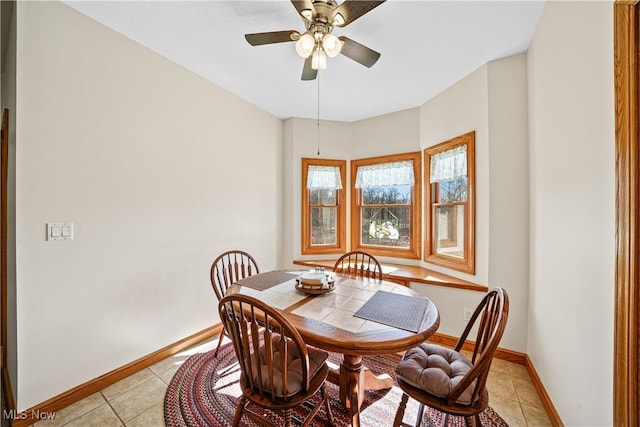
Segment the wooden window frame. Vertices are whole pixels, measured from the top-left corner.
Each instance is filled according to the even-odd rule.
[[[342,253],[346,252],[346,193],[348,186],[346,180],[346,160],[323,159],[313,158],[302,158],[302,204],[301,208],[302,222],[302,241],[301,252],[303,255],[310,254],[327,254]],[[336,235],[337,240],[335,245],[313,245],[311,238],[311,211],[309,203],[309,192],[307,188],[307,177],[309,166],[339,166],[343,189],[338,190],[337,199],[336,225],[338,229]]]
[[[420,259],[421,247],[422,201],[421,202],[422,188],[421,176],[422,172],[422,159],[421,152],[406,153],[353,160],[351,162],[351,250],[359,250],[367,252],[373,255],[405,258],[410,259]],[[361,244],[360,234],[361,228],[361,207],[358,196],[359,190],[355,186],[358,167],[375,164],[397,162],[411,159],[414,163],[414,185],[412,191],[412,199],[410,217],[411,228],[409,248],[395,248]]]
[[[425,240],[424,261],[447,268],[470,274],[475,274],[475,215],[475,130],[423,150],[424,155],[425,175],[424,179],[425,193]],[[436,252],[436,240],[433,235],[435,227],[434,223],[435,219],[433,214],[436,202],[431,201],[434,195],[430,179],[431,159],[432,155],[452,149],[463,145],[467,145],[467,197],[465,213],[465,225],[464,236],[465,242],[463,250],[464,254],[463,259],[445,255]]]

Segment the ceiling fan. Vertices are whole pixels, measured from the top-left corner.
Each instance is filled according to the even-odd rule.
[[[380,57],[379,53],[345,36],[337,37],[331,33],[335,26],[344,27],[383,3],[385,0],[372,1],[366,0],[344,0],[339,6],[335,0],[290,0],[302,18],[306,28],[304,33],[293,30],[245,34],[246,40],[253,46],[285,42],[296,42],[296,52],[305,59],[302,75],[302,80],[314,80],[317,75],[318,69],[326,69],[326,56],[333,57],[342,54],[355,61],[367,67],[373,66]]]

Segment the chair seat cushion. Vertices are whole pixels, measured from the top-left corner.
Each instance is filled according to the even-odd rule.
[[[273,353],[273,376],[275,395],[280,398],[292,396],[301,391],[305,385],[303,382],[303,365],[298,348],[293,340],[287,340],[286,358],[287,380],[286,393],[282,378],[282,372],[283,366],[279,350]],[[307,351],[309,358],[309,379],[313,378],[323,366],[328,358],[328,352],[307,345]],[[254,367],[253,378],[254,382],[259,384],[261,377],[264,390],[269,390],[271,383],[269,367],[266,360],[264,346],[260,350],[261,365],[259,367],[260,374]],[[274,337],[273,342],[275,348],[277,345],[278,337]]]
[[[396,373],[398,377],[414,387],[421,389],[432,395],[445,399],[449,397],[456,386],[473,365],[468,359],[459,352],[433,344],[424,343],[419,346],[408,350],[396,368]],[[464,405],[470,405],[476,382],[475,379],[454,402]]]

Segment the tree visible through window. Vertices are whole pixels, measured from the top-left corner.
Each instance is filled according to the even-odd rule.
[[[375,245],[405,248],[410,248],[411,212],[411,186],[404,185],[402,186],[368,187],[362,189],[362,202],[361,215],[362,233],[361,240],[363,245]]]
[[[420,152],[355,160],[351,164],[353,186],[352,191],[352,213],[351,217],[352,231],[352,249],[364,250],[372,254],[413,258],[419,258],[420,250],[420,189],[421,161]]]

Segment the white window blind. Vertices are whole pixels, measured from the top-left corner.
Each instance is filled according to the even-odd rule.
[[[307,184],[307,189],[343,189],[340,174],[340,168],[337,166],[329,166],[311,165],[308,167]]]
[[[430,161],[431,163],[430,174],[430,182],[434,183],[442,181],[449,181],[458,179],[467,176],[467,159],[466,144],[458,147],[437,154],[431,155]]]
[[[362,166],[358,167],[356,179],[355,188],[402,185],[413,185],[415,181],[414,176],[413,160],[404,160],[406,161],[393,162]]]

